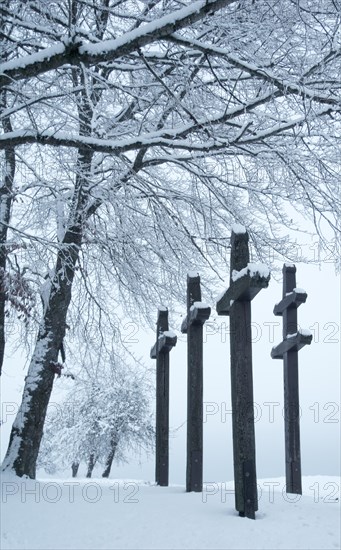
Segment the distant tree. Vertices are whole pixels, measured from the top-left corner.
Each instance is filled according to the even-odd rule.
[[[179,297],[179,282],[189,268],[208,269],[208,279],[217,281],[232,222],[243,223],[249,231],[254,251],[261,259],[269,249],[289,259],[292,246],[289,229],[295,229],[288,207],[311,219],[322,245],[330,244],[336,257],[340,230],[339,159],[340,119],[340,11],[336,2],[244,0],[161,1],[63,0],[59,2],[6,0],[0,6],[2,36],[0,79],[2,103],[0,144],[6,169],[1,194],[1,241],[0,276],[4,278],[11,259],[11,242],[17,247],[20,273],[25,272],[31,288],[43,299],[35,315],[36,337],[18,416],[15,420],[3,468],[34,478],[46,413],[68,325],[71,335],[98,322],[104,341],[114,326],[113,312],[120,307],[146,316],[167,286],[170,298]],[[4,304],[7,298],[3,291],[0,295],[0,360],[4,344]]]
[[[62,403],[51,409],[51,413],[47,415],[43,439],[37,464],[52,473],[59,469],[72,468],[73,477],[77,475],[79,465],[84,461],[87,465],[87,477],[91,477],[95,465],[100,464],[104,466],[103,477],[109,477],[114,458],[125,461],[128,452],[148,451],[153,449],[154,441],[154,424],[150,406],[150,388],[147,382],[146,374],[122,363],[116,363],[115,367],[103,368],[89,379],[85,378],[73,380],[71,389]]]

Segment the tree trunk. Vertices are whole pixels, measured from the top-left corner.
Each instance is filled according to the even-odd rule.
[[[112,444],[111,449],[108,455],[106,460],[105,469],[102,475],[103,478],[107,478],[109,477],[112,465],[115,455],[118,443],[119,442],[113,441]]]
[[[62,245],[58,253],[54,278],[51,285],[50,294],[44,316],[39,331],[34,352],[31,361],[25,383],[22,402],[12,428],[8,450],[3,465],[3,469],[12,469],[19,476],[26,475],[34,480],[36,471],[36,462],[39,450],[47,408],[52,390],[55,372],[57,372],[58,355],[65,333],[66,317],[71,297],[71,290],[81,242],[81,225],[69,228],[64,237]]]
[[[15,151],[14,147],[9,147],[5,149],[5,162],[4,179],[0,184],[0,273],[0,375],[1,375],[4,357],[5,345],[5,321],[6,289],[6,278],[5,280],[7,252],[6,246],[8,227],[10,220],[13,197],[12,191],[16,165],[15,156]],[[9,117],[4,117],[2,121],[3,128],[5,133],[12,131],[12,125]],[[1,98],[1,107],[5,109],[6,103],[6,97],[4,91]]]
[[[97,461],[97,458],[94,453],[91,453],[89,459],[88,463],[88,467],[86,477],[91,479],[93,470]]]
[[[71,466],[72,472],[72,476],[73,478],[77,477],[79,466],[80,465],[79,462],[73,462]]]

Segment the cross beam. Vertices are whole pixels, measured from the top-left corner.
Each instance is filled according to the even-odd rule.
[[[296,266],[283,264],[283,299],[274,307],[274,314],[283,317],[283,341],[272,349],[271,354],[272,359],[283,359],[284,363],[284,411],[285,433],[286,479],[286,493],[302,494],[301,458],[300,441],[299,387],[298,366],[298,351],[306,345],[311,345],[312,335],[306,331],[299,331],[297,324],[297,308],[307,300],[306,291],[296,288]]]
[[[187,452],[186,475],[186,492],[190,491],[201,492],[203,480],[203,326],[205,322],[209,317],[212,309],[201,302],[200,277],[196,274],[187,276],[187,315],[182,324],[181,328],[181,332],[187,334],[187,361],[188,365],[187,408]]]
[[[271,352],[271,357],[274,359],[283,359],[285,354],[289,352],[297,352],[301,349],[306,345],[310,345],[312,340],[312,335],[307,335],[298,331],[298,332],[292,335],[287,335],[285,340],[282,341],[279,345],[274,347]]]
[[[231,282],[230,286],[218,301],[216,307],[218,315],[229,315],[231,307],[236,300],[243,301],[251,301],[263,288],[267,288],[269,282],[269,278],[263,276],[257,272],[253,273],[249,270],[246,273],[236,280]]]
[[[251,301],[261,289],[267,287],[270,279],[270,274],[264,265],[249,264],[248,232],[239,230],[236,232],[232,231],[231,244],[230,287],[219,299],[216,306],[218,315],[230,315],[231,382],[232,412],[234,466],[235,494],[235,506],[240,515],[255,519],[255,512],[258,508],[256,468],[254,420],[251,332]]]
[[[169,482],[169,353],[176,344],[178,337],[169,330],[168,321],[168,309],[162,306],[158,310],[156,337],[156,342],[151,350],[150,355],[151,359],[156,359],[156,454],[155,477],[156,483],[161,486],[168,486]]]

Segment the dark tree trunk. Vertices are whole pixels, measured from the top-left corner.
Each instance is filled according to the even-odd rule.
[[[113,440],[111,449],[107,457],[106,461],[105,468],[102,475],[103,478],[107,478],[109,477],[113,461],[115,456],[118,443],[114,441]]]
[[[73,462],[71,466],[72,472],[72,476],[73,478],[77,477],[79,466],[80,465],[79,462]]]
[[[12,428],[8,449],[2,466],[3,470],[12,470],[19,476],[26,475],[35,480],[36,470],[36,462],[43,433],[43,429],[47,408],[52,390],[55,373],[61,374],[58,368],[58,356],[65,334],[67,313],[71,298],[71,291],[82,240],[82,233],[85,207],[87,198],[87,180],[86,175],[89,171],[92,157],[91,151],[79,151],[78,160],[78,175],[76,179],[74,198],[74,207],[70,215],[70,225],[66,232],[58,252],[56,261],[55,274],[51,282],[50,294],[45,306],[44,316],[38,334],[34,352],[30,364],[24,387],[22,402]]]
[[[1,214],[0,223],[0,375],[1,375],[4,357],[5,347],[5,318],[6,294],[6,278],[5,280],[7,252],[6,246],[8,227],[10,220],[13,197],[12,192],[16,166],[15,157],[15,149],[11,147],[5,148],[5,164],[4,179],[0,184],[0,210]],[[9,117],[4,117],[2,121],[3,129],[5,133],[12,131],[12,125]],[[4,91],[1,97],[1,106],[3,109],[6,105],[6,97]]]
[[[93,470],[97,461],[97,458],[94,453],[91,453],[89,459],[88,463],[88,467],[87,471],[86,478],[91,478]]]
[[[55,273],[45,314],[38,335],[35,348],[26,379],[22,402],[16,418],[12,428],[8,450],[3,465],[3,469],[13,469],[18,476],[26,475],[31,478],[35,479],[36,461],[39,450],[47,408],[51,393],[58,360],[58,355],[65,333],[66,317],[71,297],[71,289],[74,276],[75,265],[78,258],[81,241],[81,228],[72,227],[66,232],[61,249],[58,254]]]

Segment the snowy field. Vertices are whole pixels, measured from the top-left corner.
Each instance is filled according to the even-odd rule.
[[[185,493],[183,486],[159,487],[141,481],[108,479],[54,479],[35,481],[5,476],[2,480],[1,518],[2,522],[1,550],[76,549],[262,549],[340,549],[340,478],[330,476],[303,477],[303,495],[287,495],[284,490],[284,478],[258,480],[259,508],[255,521],[239,517],[234,509],[233,483],[206,483],[203,493]]]

